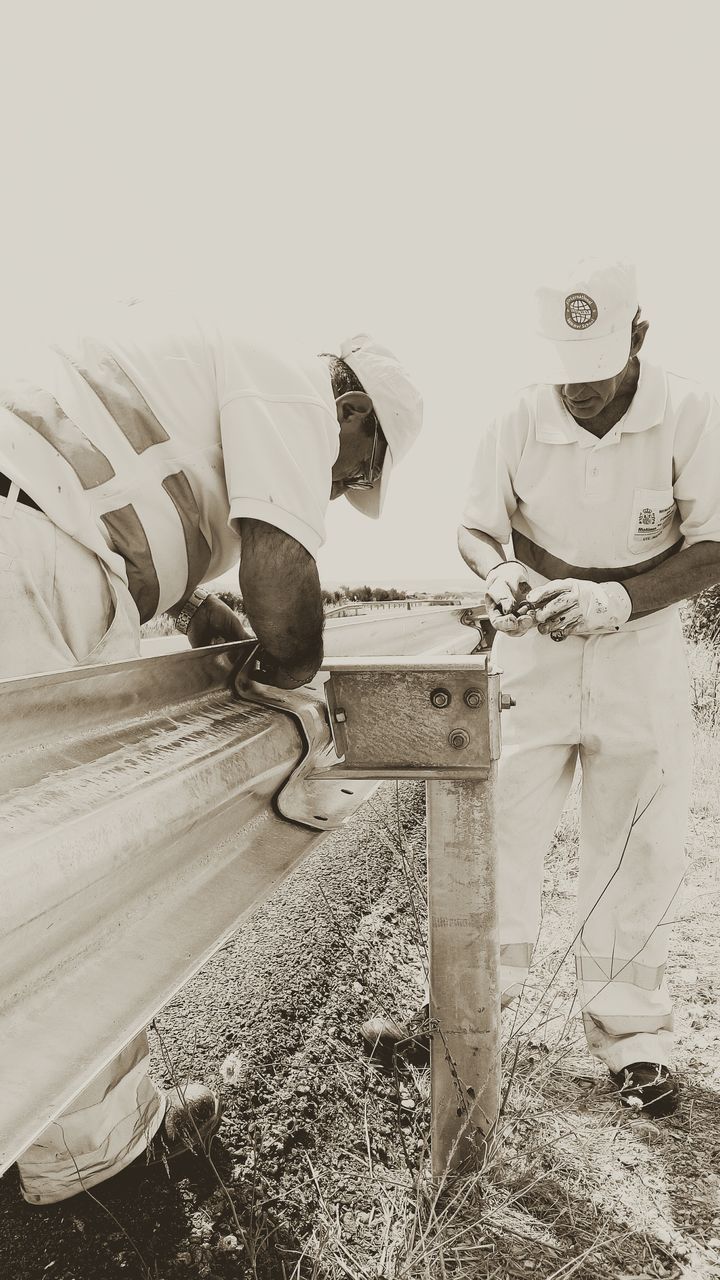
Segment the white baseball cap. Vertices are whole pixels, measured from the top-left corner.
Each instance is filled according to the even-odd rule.
[[[371,399],[387,445],[382,471],[378,481],[369,489],[345,490],[345,495],[352,505],[370,518],[378,518],[383,506],[392,468],[403,458],[417,438],[422,426],[422,397],[409,376],[392,352],[379,344],[368,334],[360,334],[343,341],[340,347],[340,356],[356,375]]]
[[[556,385],[591,382],[613,377],[619,374],[629,360],[632,322],[638,308],[637,288],[634,267],[620,262],[603,262],[596,260],[583,260],[566,276],[553,284],[537,289],[538,333],[544,340],[541,369],[543,380]]]

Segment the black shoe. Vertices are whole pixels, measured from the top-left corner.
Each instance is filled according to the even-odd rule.
[[[429,1005],[424,1005],[412,1015],[406,1024],[400,1024],[389,1018],[375,1017],[362,1024],[361,1031],[365,1047],[372,1061],[386,1065],[391,1065],[394,1058],[398,1057],[417,1068],[430,1066]]]
[[[667,1066],[648,1062],[631,1063],[619,1072],[610,1072],[610,1076],[617,1088],[621,1104],[630,1109],[636,1110],[645,1116],[659,1117],[671,1114],[676,1110],[679,1100],[679,1087],[672,1073]]]

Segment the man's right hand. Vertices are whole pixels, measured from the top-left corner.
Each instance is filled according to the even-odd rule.
[[[513,560],[500,562],[489,571],[485,579],[485,603],[490,621],[495,630],[514,637],[523,635],[536,625],[533,611],[518,615],[517,608],[525,599],[530,589],[527,569],[520,562]]]

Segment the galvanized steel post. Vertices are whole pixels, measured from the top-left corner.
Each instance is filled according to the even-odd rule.
[[[427,790],[432,1104],[432,1166],[436,1178],[478,1159],[499,1109],[500,1076],[499,1025],[499,945],[496,894],[494,790],[500,747],[500,712],[512,702],[500,693],[499,673],[492,671],[484,654],[414,659],[329,660],[326,693],[336,749],[343,763],[327,771],[327,776],[425,778]]]
[[[431,780],[427,781],[428,894],[430,978],[432,1125],[432,1170],[436,1178],[477,1159],[498,1113],[500,1086],[499,1018],[499,950],[495,864],[494,781],[497,767],[494,763],[486,780]]]

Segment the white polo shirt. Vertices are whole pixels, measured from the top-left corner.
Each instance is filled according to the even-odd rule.
[[[339,448],[339,430],[329,369],[317,356],[273,351],[202,320],[141,305],[117,308],[93,325],[64,338],[56,347],[32,353],[22,378],[14,377],[0,386],[0,471],[16,481],[57,525],[96,554],[128,583],[143,621],[185,599],[198,583],[214,578],[239,562],[240,542],[235,520],[254,517],[289,533],[315,557],[325,537],[324,517],[330,496],[332,466]]]
[[[710,394],[693,383],[641,361],[638,387],[626,415],[600,440],[577,424],[565,408],[554,386],[539,384],[524,389],[507,412],[496,418],[482,434],[462,523],[507,544],[512,538],[513,554],[531,570],[533,587],[549,579],[572,577],[620,581],[647,570],[684,547],[705,540],[720,541],[720,407]]]

